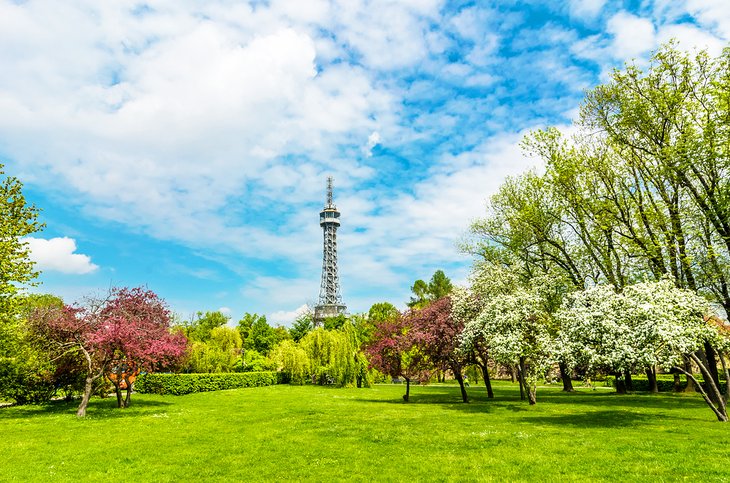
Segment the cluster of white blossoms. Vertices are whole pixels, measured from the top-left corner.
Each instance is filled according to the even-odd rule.
[[[571,366],[581,365],[589,369],[622,371],[655,366],[670,368],[681,363],[684,355],[698,351],[706,341],[723,352],[730,346],[730,329],[724,329],[718,318],[711,318],[711,309],[708,301],[693,291],[677,288],[671,279],[627,285],[621,293],[609,285],[599,285],[565,295],[557,306],[551,298],[560,282],[554,277],[533,277],[527,283],[519,281],[514,267],[482,266],[475,269],[468,288],[457,288],[452,295],[454,316],[466,322],[460,338],[462,350],[468,350],[478,341],[489,348],[489,357],[500,363],[514,364],[522,357],[530,363],[532,376],[542,373],[552,364],[561,360]]]
[[[655,282],[646,282],[628,286],[620,293],[610,286],[597,286],[569,295],[563,308],[556,314],[560,328],[557,344],[562,350],[562,354],[590,368],[599,367],[610,367],[617,371],[629,370],[635,367],[650,367],[656,365],[668,368],[681,363],[683,354],[689,354],[701,348],[706,341],[717,347],[725,342],[716,326],[706,321],[711,311],[708,302],[693,291],[677,288],[671,280],[665,279]]]

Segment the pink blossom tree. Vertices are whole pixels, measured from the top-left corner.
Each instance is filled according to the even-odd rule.
[[[69,353],[79,353],[86,362],[85,387],[81,403],[77,411],[77,416],[82,417],[86,415],[86,409],[96,381],[105,376],[115,385],[118,407],[127,407],[130,402],[133,379],[140,371],[160,370],[174,366],[186,352],[187,340],[183,334],[170,332],[170,313],[165,304],[154,292],[141,288],[113,288],[106,299],[89,299],[84,306],[76,307],[66,306],[61,309],[35,314],[33,322],[34,328],[54,346],[59,357]],[[124,387],[127,393],[123,400],[121,391]]]
[[[410,384],[412,380],[429,380],[431,372],[432,365],[422,348],[422,334],[414,325],[414,319],[408,315],[397,314],[394,318],[378,322],[375,325],[372,337],[365,347],[371,366],[394,378],[401,377],[406,381],[406,392],[403,398],[408,403],[410,392]]]
[[[180,333],[171,333],[170,328],[171,314],[164,301],[153,292],[139,287],[134,289],[125,288],[113,289],[110,297],[103,306],[99,314],[101,320],[93,334],[91,341],[109,362],[107,377],[114,385],[119,408],[128,407],[134,379],[140,371],[154,371],[173,367],[185,354],[187,343],[186,337]],[[122,399],[121,389],[126,389],[126,397]]]
[[[463,401],[468,403],[468,397],[465,387],[463,376],[463,371],[468,362],[468,353],[459,349],[460,342],[459,337],[464,327],[463,322],[459,319],[452,317],[452,303],[451,298],[447,296],[439,299],[420,309],[414,309],[405,316],[411,319],[413,327],[418,333],[417,339],[421,345],[421,349],[436,368],[443,371],[450,370],[459,384]]]

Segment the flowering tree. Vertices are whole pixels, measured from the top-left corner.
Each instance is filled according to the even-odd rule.
[[[422,335],[414,326],[414,318],[398,314],[394,319],[377,322],[370,340],[364,347],[371,366],[392,377],[403,377],[406,382],[406,392],[402,399],[409,401],[411,379],[424,380],[429,380],[432,366],[428,358],[422,349]]]
[[[103,300],[91,299],[82,307],[65,306],[59,309],[37,312],[31,318],[32,329],[40,336],[45,338],[59,358],[71,354],[79,354],[85,362],[85,385],[81,402],[76,415],[82,418],[86,413],[86,409],[96,381],[106,375],[115,386],[119,407],[125,407],[129,404],[133,378],[140,370],[154,370],[169,367],[174,364],[184,355],[187,341],[183,334],[170,332],[170,314],[163,301],[152,292],[141,288],[112,290],[108,298]],[[122,401],[121,390],[123,386],[127,388],[127,397]]]
[[[450,297],[444,297],[420,309],[414,309],[406,314],[417,333],[421,344],[421,349],[435,367],[442,371],[451,370],[455,378],[459,383],[463,401],[468,403],[468,397],[465,387],[463,376],[463,371],[468,362],[468,353],[463,351],[459,350],[459,336],[463,328],[462,319],[452,317],[452,303]]]
[[[452,317],[460,322],[463,331],[459,334],[459,350],[467,356],[468,363],[477,365],[481,370],[488,396],[489,399],[494,397],[489,370],[489,347],[479,331],[473,333],[468,337],[461,337],[466,324],[476,319],[483,307],[478,296],[472,290],[461,287],[455,287],[451,295],[452,305]]]
[[[521,389],[526,393],[530,404],[536,404],[536,390],[537,382],[552,365],[553,337],[551,333],[552,317],[549,308],[548,291],[544,285],[552,283],[548,277],[535,277],[527,283],[523,280],[519,264],[512,266],[491,264],[478,269],[482,272],[476,277],[473,283],[474,290],[484,295],[479,315],[465,325],[461,338],[462,348],[467,349],[479,343],[489,348],[490,355],[495,361],[507,365],[519,364]]]
[[[90,341],[109,363],[109,370],[105,373],[114,386],[119,407],[127,407],[130,402],[133,379],[141,371],[154,371],[174,366],[186,354],[187,338],[179,332],[171,333],[171,314],[165,303],[154,292],[137,287],[132,289],[126,288],[114,288],[99,312],[99,320]],[[126,389],[126,397],[122,399],[121,389]]]
[[[707,316],[709,309],[707,301],[692,291],[677,288],[671,279],[663,279],[657,282],[647,282],[628,286],[619,294],[610,286],[597,286],[572,295],[565,307],[559,314],[562,329],[560,341],[563,348],[589,367],[609,367],[619,372],[636,365],[648,366],[657,365],[679,371],[695,383],[704,399],[720,421],[727,422],[726,396],[721,393],[707,365],[696,353],[708,342],[720,349],[721,360],[726,368],[725,357],[729,343],[724,326],[716,324]],[[700,386],[692,373],[684,369],[684,361],[691,361],[699,367],[705,381],[705,387]]]

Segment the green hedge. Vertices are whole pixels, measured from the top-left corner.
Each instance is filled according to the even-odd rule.
[[[675,390],[673,376],[671,375],[658,375],[657,380],[657,384],[659,392],[672,392]],[[648,379],[644,376],[632,376],[632,391],[649,391],[650,389]],[[615,376],[606,376],[605,383],[605,387],[615,387]],[[683,390],[687,385],[685,376],[681,374],[680,388]],[[724,393],[726,384],[724,381],[720,381],[720,391]],[[695,376],[699,383],[704,383],[703,379],[699,376]]]
[[[226,373],[192,374],[147,373],[139,376],[134,384],[134,390],[140,393],[180,395],[202,392],[251,387],[268,386],[285,382],[280,372],[249,372],[247,373]]]

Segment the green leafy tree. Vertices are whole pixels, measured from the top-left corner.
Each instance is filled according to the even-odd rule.
[[[313,314],[309,311],[305,313],[298,316],[294,322],[289,332],[292,338],[295,342],[299,342],[302,338],[314,328],[313,319]]]
[[[300,345],[307,354],[310,363],[309,372],[312,382],[324,385],[330,385],[347,386],[356,384],[366,364],[363,358],[359,356],[359,345],[354,328],[348,320],[339,330],[326,330],[320,327],[310,332],[300,341]]]
[[[230,321],[230,317],[219,311],[206,311],[205,313],[198,311],[190,322],[184,323],[183,328],[185,335],[190,339],[198,341],[206,341],[210,340],[212,332],[216,328],[225,326]]]
[[[342,328],[347,320],[347,318],[344,314],[340,314],[333,317],[327,317],[324,321],[323,326],[325,330],[336,330]]]
[[[38,211],[34,206],[28,205],[22,192],[22,183],[16,178],[8,176],[0,179],[0,358],[15,358],[19,343],[18,334],[18,314],[20,302],[18,296],[23,285],[31,284],[37,274],[29,257],[28,247],[22,238],[40,230],[44,226],[37,221]],[[0,176],[4,176],[3,165],[0,163]]]
[[[430,300],[435,301],[447,296],[452,292],[453,286],[450,280],[442,270],[436,270],[428,284],[428,292]]]
[[[277,333],[274,328],[269,325],[264,315],[252,314],[246,313],[243,318],[239,323],[239,331],[243,328],[248,330],[248,336],[243,341],[245,350],[254,350],[261,354],[266,355],[271,351],[278,341]]]
[[[376,303],[371,306],[368,312],[368,320],[373,323],[377,323],[386,321],[393,320],[401,314],[394,305],[388,302],[379,302],[381,303]]]
[[[417,279],[411,289],[415,297],[411,297],[410,301],[408,302],[408,306],[414,308],[419,308],[425,306],[428,302],[429,298],[428,289],[428,285],[422,279]]]
[[[29,320],[39,312],[59,310],[64,306],[63,300],[58,297],[47,294],[28,294],[18,298],[18,313],[16,338],[13,357],[4,357],[0,362],[0,395],[19,404],[46,402],[60,390],[65,391],[67,397],[83,388],[83,367],[79,359],[68,355],[56,357],[45,338],[36,336],[29,325]]]
[[[487,261],[502,258],[504,252],[523,263],[529,275],[561,270],[576,289],[607,283],[619,289],[639,282],[671,276],[679,286],[708,296],[730,313],[730,200],[730,118],[727,114],[730,103],[730,48],[714,59],[705,52],[689,55],[670,44],[659,49],[644,68],[632,64],[614,72],[608,81],[587,93],[577,123],[578,133],[568,138],[552,128],[534,132],[522,143],[528,153],[542,158],[546,167],[544,174],[529,173],[506,181],[490,202],[488,216],[471,226],[477,240],[467,246]],[[709,340],[703,350],[713,381],[718,384],[717,351]],[[647,375],[652,379],[654,368],[646,366]]]
[[[451,281],[442,270],[437,270],[428,283],[418,279],[411,288],[414,295],[408,303],[409,307],[418,309],[423,308],[430,303],[440,299],[450,294],[453,288]]]

